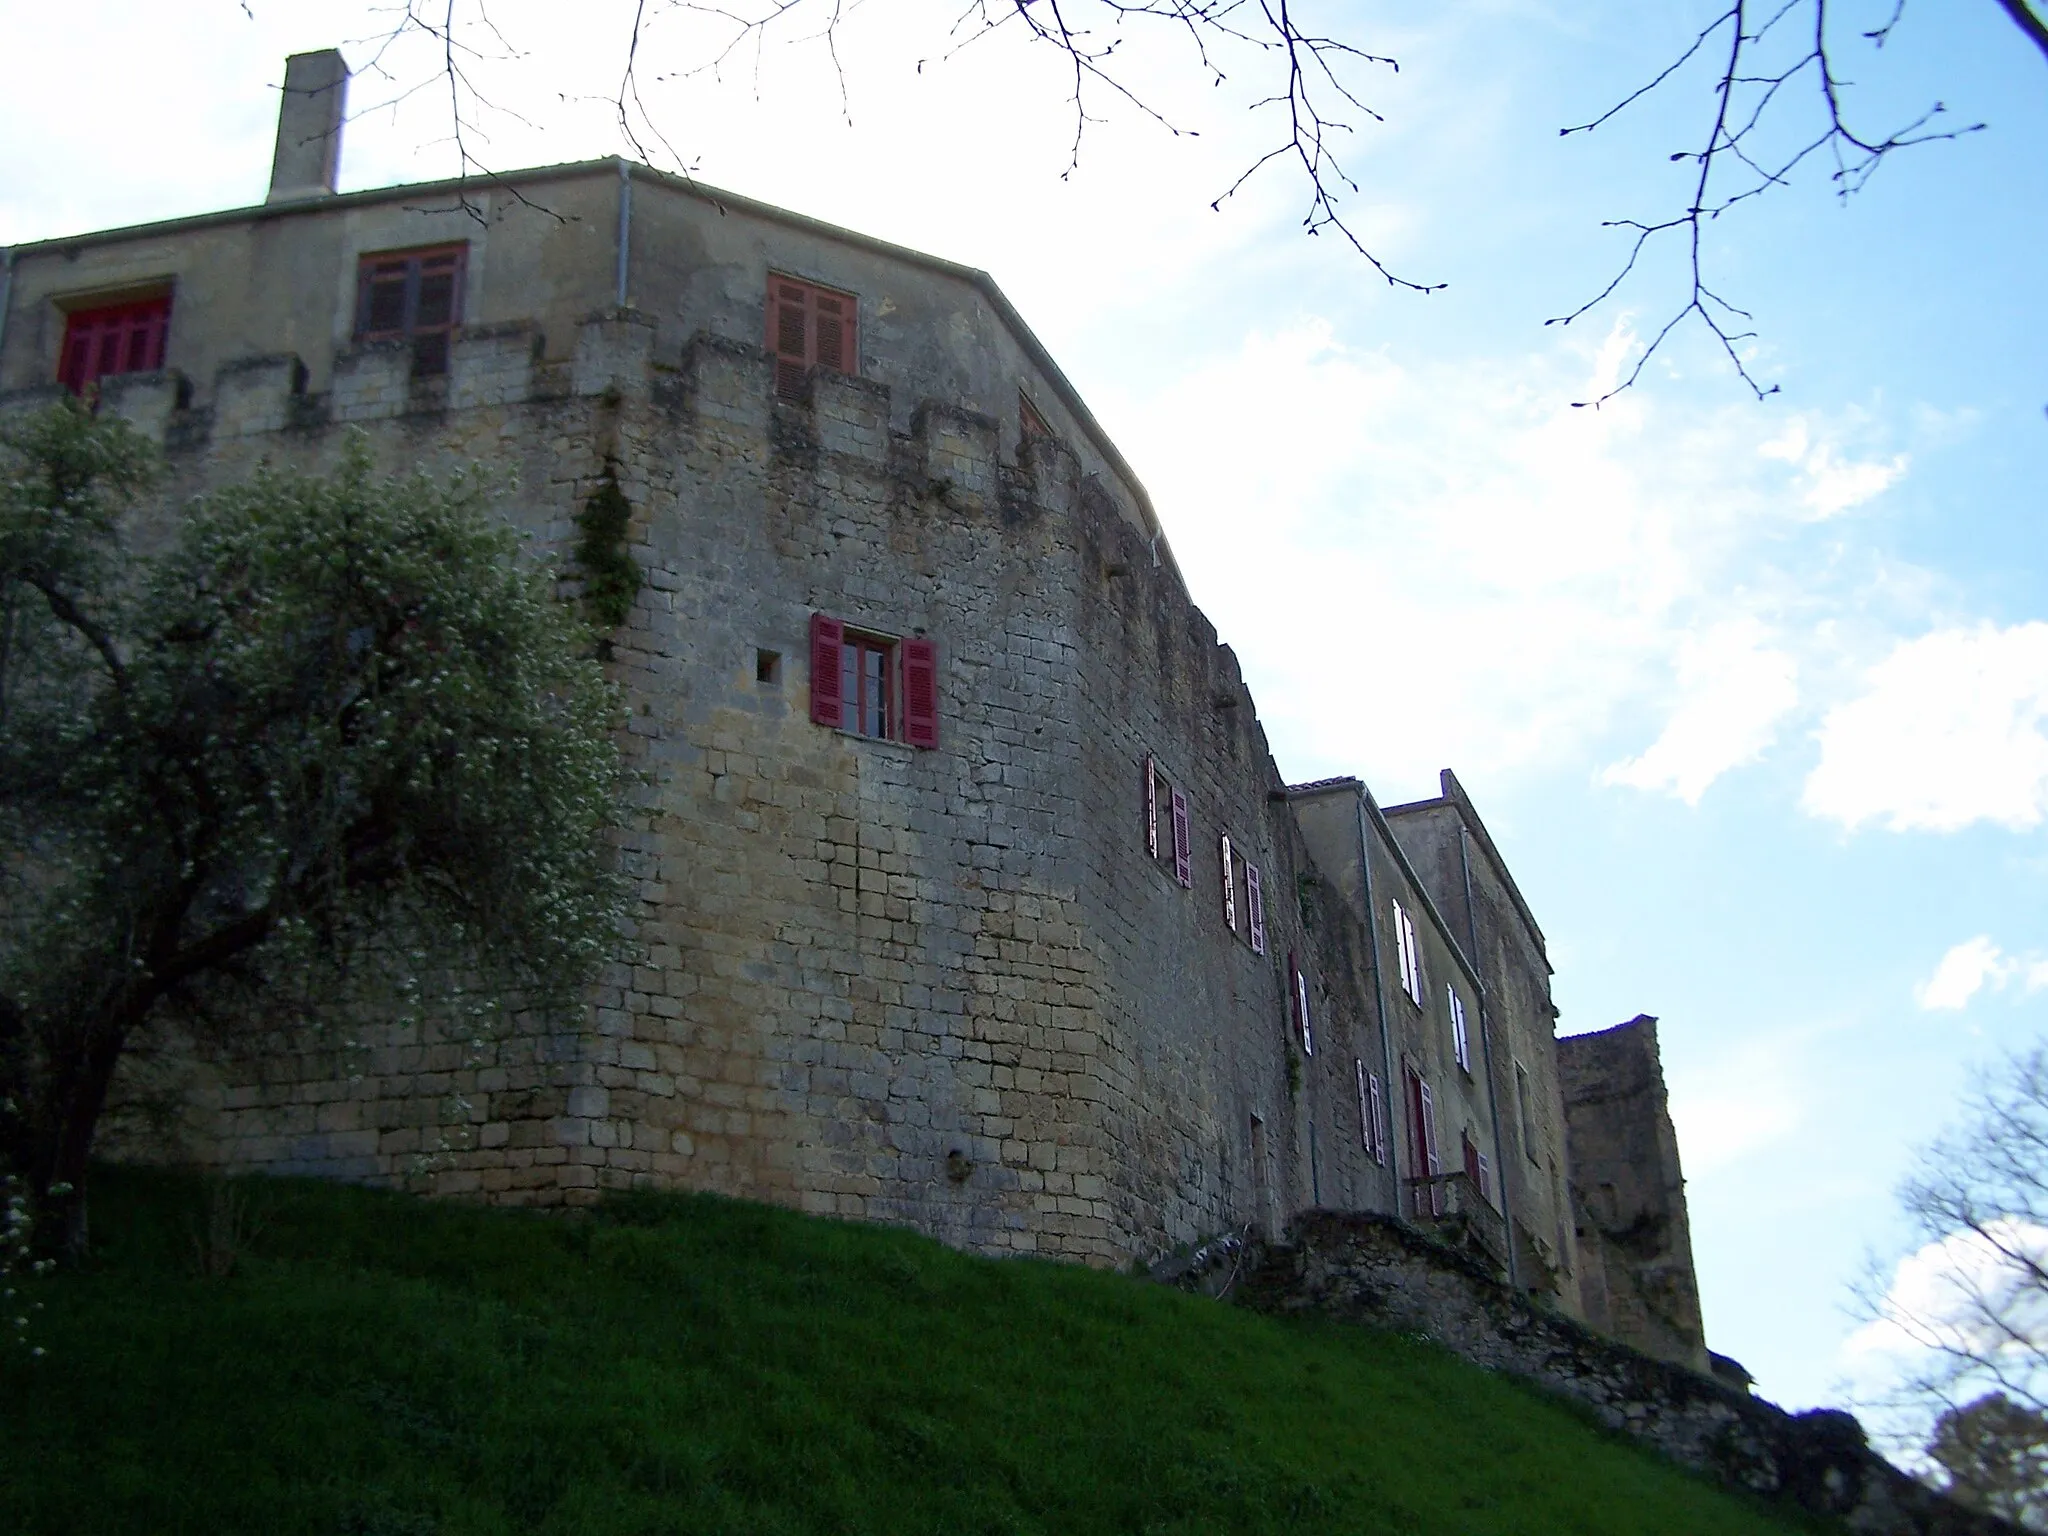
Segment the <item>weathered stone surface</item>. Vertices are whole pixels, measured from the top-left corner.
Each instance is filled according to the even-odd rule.
[[[1311,1212],[1291,1226],[1286,1242],[1270,1247],[1237,1294],[1246,1305],[1280,1314],[1312,1312],[1432,1339],[1472,1363],[1521,1378],[1587,1407],[1601,1423],[1728,1484],[1835,1520],[1868,1536],[1988,1536],[2015,1530],[2004,1522],[1966,1510],[1903,1474],[1870,1448],[1854,1416],[1828,1409],[1794,1415],[1689,1368],[1639,1353],[1555,1312],[1538,1309],[1475,1264],[1393,1217]]]
[[[1583,1315],[1597,1328],[1645,1352],[1702,1370],[1709,1369],[1675,1127],[1670,1118],[1654,1019],[1643,1015],[1627,1024],[1557,1042],[1579,1246],[1583,1259]]]

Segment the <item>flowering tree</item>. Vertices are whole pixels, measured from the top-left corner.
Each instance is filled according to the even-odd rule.
[[[490,511],[479,479],[377,478],[357,440],[329,479],[266,470],[181,511],[167,548],[144,556],[123,548],[123,517],[152,484],[152,452],[122,424],[61,405],[0,432],[0,1103],[0,1170],[22,1177],[39,1232],[75,1253],[85,1242],[85,1171],[122,1053],[169,1014],[233,1030],[277,977],[364,955],[408,986],[450,975],[537,1009],[574,1007],[582,984],[617,942],[621,904],[606,852],[620,762],[611,732],[617,708],[579,622]]]

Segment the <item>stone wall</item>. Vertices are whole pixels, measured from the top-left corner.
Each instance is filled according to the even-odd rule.
[[[2010,1536],[2013,1526],[1966,1510],[1908,1477],[1870,1449],[1854,1416],[1828,1409],[1794,1415],[1679,1365],[1652,1358],[1600,1336],[1568,1318],[1536,1307],[1468,1261],[1394,1218],[1312,1212],[1293,1226],[1286,1243],[1266,1250],[1237,1294],[1246,1304],[1277,1314],[1317,1313],[1431,1339],[1467,1361],[1524,1379],[1587,1408],[1600,1423],[1729,1485],[1876,1536]]]
[[[1584,1316],[1596,1327],[1646,1353],[1705,1370],[1708,1362],[1676,1134],[1669,1115],[1653,1017],[1641,1016],[1625,1025],[1558,1041],[1558,1060],[1567,1119],[1571,1176],[1581,1263]]]
[[[714,1189],[828,1214],[909,1223],[964,1247],[1121,1262],[1227,1227],[1271,1226],[1311,1204],[1390,1205],[1391,1177],[1363,1148],[1352,1064],[1369,1050],[1362,948],[1340,908],[1307,901],[1311,866],[1233,658],[1117,498],[1057,439],[1006,456],[1001,422],[928,398],[907,411],[876,381],[817,370],[799,401],[776,396],[768,354],[755,344],[701,333],[671,362],[644,315],[607,309],[588,316],[558,363],[535,328],[507,322],[463,333],[446,380],[413,381],[377,347],[341,354],[324,393],[286,356],[232,366],[197,405],[172,375],[109,397],[168,447],[172,504],[268,461],[319,470],[359,431],[379,466],[397,472],[482,462],[510,482],[504,513],[558,559],[608,464],[634,510],[628,538],[646,583],[610,654],[627,702],[633,808],[619,856],[639,891],[634,960],[603,977],[580,1024],[491,1032],[373,1020],[321,1031],[285,1013],[267,1036],[227,1049],[174,1041],[137,1059],[130,1101],[183,1099],[182,1146],[161,1141],[164,1116],[113,1127],[129,1152],[387,1182],[518,1203],[574,1202],[638,1183]],[[874,634],[932,638],[940,656],[940,742],[934,751],[822,728],[809,719],[808,622],[821,611]],[[1139,806],[1148,755],[1189,797],[1193,885],[1147,853]],[[1262,873],[1264,953],[1254,953],[1242,898],[1233,930],[1220,895],[1223,834]],[[1288,1006],[1290,957],[1309,981],[1313,1029],[1304,1041]]]

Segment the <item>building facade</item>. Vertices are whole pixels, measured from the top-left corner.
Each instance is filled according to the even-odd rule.
[[[266,462],[318,471],[356,437],[391,471],[483,463],[505,478],[504,514],[565,562],[580,508],[623,495],[642,590],[610,644],[636,789],[618,854],[638,893],[633,958],[605,975],[575,1028],[516,1027],[481,1044],[388,1023],[341,1042],[293,1019],[234,1053],[169,1039],[134,1070],[184,1106],[182,1125],[128,1150],[551,1205],[641,1184],[719,1190],[835,1215],[907,1223],[968,1248],[1121,1263],[1320,1207],[1390,1211],[1442,1228],[1522,1286],[1583,1310],[1571,1162],[1542,935],[1470,801],[1448,773],[1439,799],[1383,811],[1355,778],[1289,788],[1276,768],[1233,654],[1191,599],[1145,489],[988,275],[616,160],[547,168],[478,183],[334,192],[346,69],[320,53],[290,61],[269,201],[262,207],[16,247],[0,301],[0,409],[82,393],[164,445],[171,505]]]

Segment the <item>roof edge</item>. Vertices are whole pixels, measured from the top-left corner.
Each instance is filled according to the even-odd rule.
[[[985,297],[1059,395],[1062,402],[1131,493],[1155,550],[1185,591],[1187,586],[1148,491],[1066,375],[988,272],[635,162],[615,156],[498,173],[358,190],[241,207],[18,244],[5,248],[9,267],[25,256],[61,253],[79,247],[400,199],[459,195],[483,187],[512,186],[598,174],[616,176],[622,167],[635,179],[652,180],[718,207],[728,207],[894,258],[967,282]]]
[[[1508,866],[1466,791],[1449,768],[1440,770],[1441,795],[1434,798],[1406,803],[1385,809],[1388,817],[1443,807],[1454,809],[1492,864],[1518,914],[1534,939],[1547,964],[1547,941]]]

